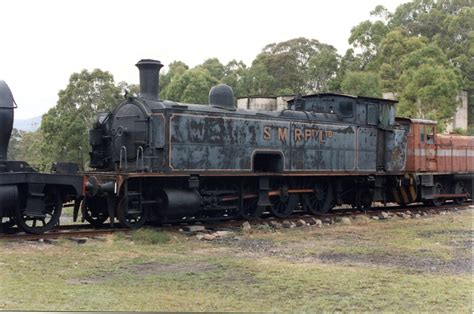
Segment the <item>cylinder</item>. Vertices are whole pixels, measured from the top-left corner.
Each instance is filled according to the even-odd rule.
[[[0,80],[0,160],[7,160],[7,154],[9,142],[11,135],[13,126],[14,112],[14,102],[13,97],[11,91],[6,82]]]
[[[163,66],[160,61],[156,60],[148,59],[142,59],[135,65],[139,68],[140,84],[140,93],[142,97],[152,99],[159,100],[159,71]]]
[[[173,215],[188,216],[194,214],[200,210],[201,203],[201,199],[200,195],[197,191],[193,191],[172,189],[164,189],[159,192],[159,211],[161,215]]]

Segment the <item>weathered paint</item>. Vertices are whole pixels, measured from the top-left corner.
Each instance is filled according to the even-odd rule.
[[[436,134],[431,121],[411,120],[409,126],[410,131],[407,138],[407,163],[406,170],[416,172],[436,172],[440,173],[463,172],[474,172],[474,138],[466,136]]]
[[[169,146],[169,158],[171,168],[176,171],[194,170],[198,171],[213,170],[252,171],[252,157],[258,152],[277,152],[282,154],[284,159],[284,171],[299,171],[303,170],[336,171],[375,170],[374,155],[376,148],[376,128],[358,128],[354,125],[333,125],[318,123],[310,123],[260,119],[245,119],[237,117],[213,116],[207,116],[187,114],[173,114],[170,119]],[[357,148],[360,153],[357,161]]]

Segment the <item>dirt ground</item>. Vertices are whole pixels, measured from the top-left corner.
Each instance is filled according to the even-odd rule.
[[[249,231],[231,230],[211,241],[201,240],[194,234],[146,229],[126,235],[114,235],[100,240],[90,239],[83,245],[65,239],[53,244],[33,242],[11,243],[0,243],[0,310],[93,310],[170,311],[354,311],[465,312],[473,310],[473,271],[474,209],[449,212],[445,216],[433,215],[416,219],[354,220],[349,224],[340,224],[282,229],[260,228],[254,225]]]

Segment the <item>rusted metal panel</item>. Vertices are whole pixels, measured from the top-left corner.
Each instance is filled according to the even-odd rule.
[[[385,163],[385,170],[390,172],[395,171],[401,171],[405,170],[407,151],[407,130],[404,128],[400,129],[396,129],[391,132],[386,132],[386,140]]]
[[[413,120],[408,120],[410,131],[407,138],[407,155],[406,170],[409,171],[438,173],[465,172],[474,172],[474,138],[467,136],[450,135],[436,134],[434,128],[434,122],[427,120]]]
[[[377,128],[366,128],[362,127],[358,129],[358,159],[357,157],[358,165],[357,170],[373,171],[377,170],[376,169],[377,135]]]
[[[256,153],[278,153],[283,157],[284,171],[299,171],[303,170],[324,171],[354,171],[356,163],[356,126],[346,125],[337,125],[297,122],[264,118],[256,119],[227,116],[207,116],[188,114],[174,114],[170,117],[169,152],[170,166],[172,170],[194,170],[253,171],[253,158]],[[369,155],[375,151],[374,129],[363,133],[370,132],[370,139],[363,138],[364,151]],[[362,164],[365,170],[374,169],[373,160],[366,157]]]

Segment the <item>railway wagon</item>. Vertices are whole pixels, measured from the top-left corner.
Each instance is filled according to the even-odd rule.
[[[10,89],[4,81],[0,80],[0,234],[16,224],[20,230],[30,233],[43,233],[55,227],[59,222],[63,204],[74,200],[77,208],[83,191],[83,177],[79,174],[77,165],[66,162],[57,162],[52,173],[40,173],[24,161],[7,160],[8,147],[12,131],[15,103]]]
[[[85,219],[98,226],[110,217],[112,223],[117,218],[125,227],[136,228],[147,222],[168,222],[234,218],[240,216],[249,219],[258,217],[266,211],[278,217],[285,217],[296,211],[307,211],[311,213],[326,213],[337,204],[349,204],[359,208],[369,207],[373,201],[408,203],[417,201],[438,203],[448,198],[465,199],[469,194],[465,183],[459,183],[463,188],[456,192],[441,190],[438,183],[446,179],[455,185],[464,178],[449,172],[428,172],[412,168],[412,147],[408,139],[416,132],[417,121],[395,119],[395,101],[328,93],[298,96],[288,102],[288,109],[278,112],[258,112],[235,108],[232,88],[222,84],[211,88],[208,105],[183,104],[159,99],[159,71],[162,65],[159,61],[146,59],[136,63],[140,73],[140,95],[128,97],[111,112],[99,116],[90,134],[92,172],[87,172],[87,194],[82,208]],[[472,177],[472,168],[464,172],[467,178]]]
[[[396,121],[407,128],[407,152],[406,169],[407,175],[414,179],[409,183],[406,179],[403,187],[401,187],[395,197],[398,202],[404,204],[419,200],[440,206],[447,198],[460,203],[473,194],[474,152],[474,137],[451,134],[437,134],[436,129],[436,121],[419,119],[397,118]]]

